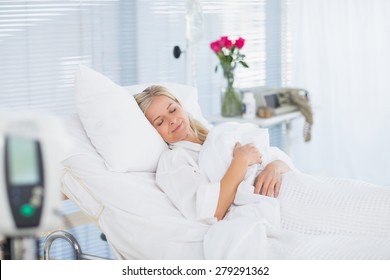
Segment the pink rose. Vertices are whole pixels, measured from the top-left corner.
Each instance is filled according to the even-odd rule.
[[[225,42],[225,47],[228,49],[232,49],[233,47],[233,42],[231,40],[227,39]]]
[[[217,41],[212,42],[210,45],[211,49],[215,52],[217,53],[221,51],[220,41],[217,40]]]
[[[235,44],[238,49],[241,49],[244,45],[245,41],[246,40],[240,37],[236,40]]]
[[[226,40],[228,40],[228,37],[226,36],[222,36],[219,41],[221,46],[222,47],[226,46],[225,45]]]
[[[220,42],[220,45],[222,48],[225,47],[228,49],[231,49],[233,46],[233,42],[227,37],[229,36],[222,36],[219,42]]]

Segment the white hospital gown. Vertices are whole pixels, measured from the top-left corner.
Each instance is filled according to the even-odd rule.
[[[202,147],[202,145],[186,141],[181,141],[172,145],[161,155],[156,174],[156,181],[158,185],[164,192],[175,206],[187,219],[194,220],[202,220],[213,225],[217,220],[214,216],[218,201],[220,186],[220,181],[210,182],[207,176],[200,169],[198,163],[199,153]],[[242,217],[256,219],[256,220],[263,219],[268,224],[279,227],[280,223],[280,209],[278,201],[274,198],[253,194],[253,186],[243,181],[238,188],[238,193],[243,193],[236,197],[240,197],[240,201],[236,201],[230,208],[224,219],[229,220]]]
[[[200,172],[198,164],[198,155],[202,145],[186,141],[182,141],[170,146],[169,150],[164,151],[160,158],[156,174],[156,180],[157,184],[164,192],[175,206],[182,214],[186,218],[192,220],[202,220],[211,224],[217,221],[214,215],[218,201],[220,181],[212,183]]]

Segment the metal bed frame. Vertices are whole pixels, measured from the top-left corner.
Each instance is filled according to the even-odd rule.
[[[72,247],[74,255],[76,260],[110,260],[107,258],[105,258],[93,255],[83,253],[79,244],[74,236],[68,232],[62,230],[58,230],[49,234],[46,239],[44,243],[44,252],[43,256],[44,260],[50,260],[50,250],[53,242],[58,239],[63,239],[67,241]],[[105,237],[103,233],[100,237],[105,241]]]

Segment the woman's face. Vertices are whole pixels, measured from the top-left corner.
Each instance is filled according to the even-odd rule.
[[[189,119],[182,107],[180,105],[170,98],[165,96],[155,96],[146,111],[145,115],[150,122],[162,137],[166,143],[174,143],[183,140],[189,141],[193,140],[194,134],[190,128]]]

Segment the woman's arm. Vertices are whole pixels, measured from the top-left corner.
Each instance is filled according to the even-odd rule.
[[[234,149],[233,155],[233,159],[227,171],[224,176],[221,180],[220,185],[220,190],[218,202],[217,207],[215,213],[215,217],[219,220],[223,219],[227,211],[233,202],[239,185],[243,180],[247,171],[248,166],[257,163],[261,163],[261,155],[258,151],[253,144],[249,144],[242,146],[238,143],[237,143]]]
[[[279,193],[281,184],[281,178],[283,174],[291,170],[289,166],[284,162],[280,160],[275,160],[266,165],[263,171],[260,172],[255,181],[255,188],[254,193],[268,196],[272,196],[277,197]]]

